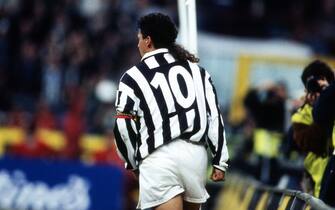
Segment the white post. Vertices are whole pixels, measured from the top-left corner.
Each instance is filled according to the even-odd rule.
[[[196,8],[196,4],[195,0],[178,0],[178,4],[179,22],[180,22],[179,29],[180,43],[188,50],[192,53],[196,54],[196,56],[198,52],[197,49],[197,29]]]

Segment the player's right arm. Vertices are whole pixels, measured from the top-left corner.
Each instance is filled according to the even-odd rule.
[[[137,109],[139,101],[135,95],[133,89],[127,83],[127,76],[123,76],[119,84],[119,87],[117,92],[116,101],[115,105],[117,113],[115,117],[116,118],[114,130],[115,140],[118,151],[119,156],[125,161],[125,165],[126,169],[135,170],[137,169],[137,165],[135,155],[137,144],[137,140],[138,132],[136,128],[136,117]]]

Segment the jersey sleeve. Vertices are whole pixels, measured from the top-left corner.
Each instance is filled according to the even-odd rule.
[[[116,107],[116,111],[118,112],[136,115],[137,111],[138,111],[139,101],[135,94],[134,89],[132,86],[133,82],[131,78],[126,74],[121,78],[117,92],[115,105]]]
[[[206,71],[205,80],[205,95],[207,106],[208,131],[207,143],[210,149],[213,156],[213,160],[212,162],[213,166],[221,170],[225,171],[228,167],[228,162],[229,156],[227,147],[226,142],[226,138],[224,125],[217,98],[216,91],[211,79],[210,75]]]
[[[115,104],[117,113],[116,118],[114,130],[115,140],[119,156],[125,161],[125,168],[133,170],[137,169],[136,157],[135,159],[137,145],[136,144],[136,140],[138,132],[136,126],[136,116],[138,109],[139,99],[135,96],[134,91],[131,86],[130,80],[127,77],[125,74],[120,81]]]

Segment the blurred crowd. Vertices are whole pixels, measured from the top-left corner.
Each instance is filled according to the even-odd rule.
[[[328,55],[327,54],[335,55],[334,41],[335,25],[335,0],[273,0],[269,1],[265,0],[198,0],[199,10],[199,24],[201,28],[221,33],[228,35],[239,36],[248,38],[252,37],[257,38],[280,38],[299,41],[308,45],[318,54]]]
[[[112,131],[114,120],[114,103],[117,81],[125,70],[139,61],[140,57],[137,47],[137,32],[136,19],[144,14],[154,11],[160,11],[176,18],[176,2],[161,0],[157,1],[143,0],[59,0],[55,1],[47,0],[11,0],[9,1],[0,1],[0,156],[5,154],[19,157],[57,159],[83,160],[89,163],[113,164],[123,168],[123,163],[117,155]],[[136,205],[136,194],[137,184],[127,172],[127,177],[125,186],[127,195],[124,201],[125,209],[134,209]]]
[[[326,62],[315,60],[302,69],[301,80],[305,88],[305,94],[294,100],[288,100],[285,85],[280,82],[263,85],[249,90],[244,99],[244,106],[248,113],[242,125],[235,133],[243,132],[243,139],[234,156],[232,166],[236,169],[253,176],[262,183],[286,189],[293,189],[307,192],[324,201],[328,205],[335,206],[334,198],[335,194],[335,150],[335,81],[334,71]]]
[[[57,1],[41,0],[12,0],[10,1],[0,1],[0,127],[20,127],[25,133],[25,142],[29,145],[24,148],[9,150],[27,156],[60,156],[64,158],[75,159],[81,155],[79,141],[84,134],[101,134],[109,138],[113,124],[115,84],[123,72],[139,60],[139,54],[137,49],[136,20],[140,16],[151,11],[162,11],[174,17],[176,2],[164,1],[135,0],[131,1],[111,0],[61,0]],[[62,131],[63,139],[67,142],[63,152],[43,152],[45,148],[40,149],[36,141],[42,136],[38,134],[40,129]]]

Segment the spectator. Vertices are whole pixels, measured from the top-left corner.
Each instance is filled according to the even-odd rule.
[[[279,178],[277,158],[279,155],[279,150],[280,148],[282,135],[284,130],[285,114],[285,103],[286,97],[285,88],[283,89],[281,84],[274,84],[261,89],[251,89],[247,94],[244,101],[246,108],[254,122],[255,127],[252,134],[253,144],[253,150],[259,161],[258,165],[259,169],[256,175],[257,178],[264,183],[274,185],[276,184]]]
[[[42,83],[43,83],[42,90],[43,94],[42,97],[45,98],[46,102],[52,109],[54,111],[58,110],[60,108],[62,100],[63,85],[63,69],[61,61],[61,55],[59,51],[56,47],[51,45],[48,50],[48,54],[46,58],[45,65],[43,68]]]

